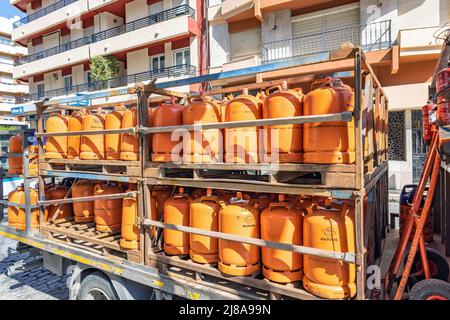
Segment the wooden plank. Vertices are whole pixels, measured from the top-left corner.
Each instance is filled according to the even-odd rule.
[[[246,170],[248,171],[253,170],[273,172],[284,171],[316,172],[331,172],[354,173],[356,169],[354,164],[302,164],[284,163],[280,164],[258,163],[226,163],[222,162],[218,163],[170,163],[146,162],[145,169],[150,168],[172,168],[195,169],[233,170]]]
[[[182,268],[184,268],[222,279],[240,284],[244,286],[248,286],[262,290],[275,292],[287,296],[304,300],[322,300],[300,288],[295,288],[263,280],[257,279],[251,277],[227,276],[223,274],[218,270],[208,265],[197,264],[189,260],[175,259],[172,257],[168,257],[161,254],[149,253],[149,259],[157,262],[164,263]]]

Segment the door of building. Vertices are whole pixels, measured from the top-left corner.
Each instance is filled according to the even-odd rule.
[[[412,161],[413,179],[413,183],[418,183],[425,160],[428,147],[423,140],[423,129],[422,114],[421,110],[411,110],[412,128]]]

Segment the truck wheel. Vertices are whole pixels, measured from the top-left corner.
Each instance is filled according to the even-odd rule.
[[[450,269],[449,271],[449,266],[446,259],[437,251],[431,248],[427,247],[426,249],[427,255],[431,276],[431,278],[436,279],[447,281],[449,277]],[[421,252],[417,251],[411,270],[411,274],[418,280],[422,280],[425,279],[420,253]],[[405,264],[407,259],[405,258]]]
[[[96,271],[86,276],[81,283],[78,295],[76,300],[119,300],[119,299],[110,281],[103,273]]]
[[[418,282],[415,284],[409,293],[409,300],[450,300],[450,283],[442,280],[436,279],[427,279]]]

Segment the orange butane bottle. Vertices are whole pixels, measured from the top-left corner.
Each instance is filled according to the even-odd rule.
[[[222,129],[203,129],[199,130],[190,131],[188,135],[183,138],[183,161],[192,163],[203,162],[221,162],[223,159],[223,144]],[[219,103],[211,98],[206,96],[202,97],[192,98],[189,105],[183,110],[183,124],[187,125],[207,123],[216,123],[221,122],[221,109]]]
[[[260,148],[259,144],[260,140],[260,131],[259,127],[253,126],[252,127],[234,128],[225,128],[225,162],[238,163],[255,163],[259,162],[259,156]],[[238,96],[227,103],[225,109],[224,122],[256,120],[261,119],[262,115],[262,111],[263,95],[258,94],[256,97],[248,94],[248,89],[244,89],[241,95]]]
[[[138,136],[135,134],[121,133],[120,155],[120,159],[127,161],[135,161],[139,160],[139,143]],[[137,125],[137,108],[133,108],[125,111],[123,115],[121,126],[122,129],[131,128],[135,128]]]
[[[184,188],[180,187],[178,193],[164,202],[164,222],[170,224],[185,226],[189,226],[190,218],[190,206],[191,200],[188,194],[184,193]],[[178,255],[189,254],[189,234],[180,231],[176,231],[168,229],[164,229],[164,252],[169,255]]]
[[[68,136],[56,136],[54,137],[50,136],[46,137],[45,152],[45,159],[61,159],[67,157],[68,149]],[[52,114],[48,119],[46,123],[46,133],[67,132],[68,130],[68,117],[63,116],[59,114]]]
[[[94,221],[94,201],[88,201],[84,202],[74,202],[73,204],[74,218],[75,222],[90,222]],[[94,191],[95,183],[91,181],[87,180],[80,180],[73,183],[72,192],[72,198],[89,197],[94,196]]]
[[[236,197],[231,199],[229,204],[220,210],[219,217],[219,231],[225,233],[248,237],[259,238],[260,234],[260,229],[259,214],[256,204],[252,206],[249,197],[238,192]],[[259,263],[260,257],[260,249],[258,246],[227,240],[219,239],[219,261],[218,266],[220,271],[226,274],[238,276],[245,276],[254,274],[260,267]]]
[[[121,248],[130,250],[139,248],[140,236],[140,229],[137,223],[137,197],[127,197],[123,198],[122,217],[122,222],[121,233],[122,237],[120,243]],[[137,189],[136,184],[130,184],[127,192],[136,191]]]
[[[182,135],[176,137],[172,137],[172,133],[168,132],[163,133],[156,133],[152,134],[152,161],[157,162],[168,162],[181,161],[180,155],[182,151],[182,145],[180,142]],[[153,127],[172,126],[183,125],[183,111],[184,107],[180,104],[176,104],[174,99],[164,100],[156,109],[154,113],[153,122]]]
[[[74,136],[69,136],[67,137],[68,141],[68,151],[67,158],[71,159],[78,158],[80,153],[80,151],[81,135],[78,135]],[[73,112],[68,118],[68,131],[71,132],[78,131],[82,131],[82,122],[83,114],[79,112]]]
[[[264,126],[263,142],[264,148],[264,162],[277,163],[298,163],[302,162],[303,143],[302,132],[302,124],[289,124],[285,125]],[[263,119],[277,118],[294,117],[303,115],[303,101],[304,97],[302,93],[301,89],[287,89],[287,83],[283,81],[283,85],[274,87],[278,90],[270,94],[271,88],[266,91],[266,95],[263,106]]]
[[[291,203],[287,202],[284,195],[279,195],[279,201],[271,203],[261,214],[261,239],[281,243],[286,243],[296,245],[302,245],[303,213]],[[272,281],[280,283],[288,283],[298,281],[302,279],[303,269],[302,255],[297,253],[265,247],[262,247],[262,253],[263,271],[264,277]]]
[[[104,232],[115,232],[121,229],[122,212],[123,202],[123,198],[117,199],[99,199],[94,201],[94,220],[96,224],[96,230]],[[123,193],[122,189],[119,185],[114,183],[108,184],[97,184],[94,189],[94,195],[99,195],[116,194]]]
[[[354,163],[355,159],[355,142],[354,119],[350,122],[326,122],[304,123],[304,163],[338,164],[345,163]],[[354,107],[354,100],[352,90],[348,85],[344,85],[340,79],[326,78],[326,79],[314,82],[312,86],[313,90],[306,95],[304,105],[304,115],[316,115],[338,113],[346,111],[353,111]]]
[[[106,159],[111,160],[116,160],[120,159],[120,133],[114,134],[105,134],[105,147]],[[105,117],[105,130],[120,129],[122,121],[124,110],[121,106],[117,106],[114,111],[108,113]]]
[[[104,134],[96,134],[94,135],[82,135],[81,140],[80,159],[89,160],[103,160],[105,157],[105,139]],[[102,114],[88,114],[83,117],[82,126],[83,131],[101,131],[105,129],[105,116]]]
[[[315,207],[313,211],[304,217],[303,242],[303,246],[338,252],[346,252],[355,253],[354,209],[343,203],[340,207]],[[356,293],[356,272],[355,265],[342,262],[314,256],[304,255],[304,275],[303,284],[306,290],[313,294],[323,298],[334,299],[340,299],[353,297]]]
[[[220,206],[221,200],[216,196],[212,196],[212,189],[207,189],[206,196],[201,196],[191,203],[190,208],[190,227],[212,231],[218,231],[218,216],[221,205]],[[211,237],[194,234],[190,234],[190,256],[192,260],[198,263],[210,264],[218,261],[218,239]]]

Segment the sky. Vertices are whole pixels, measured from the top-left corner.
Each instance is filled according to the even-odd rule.
[[[10,4],[10,0],[0,0],[0,16],[7,17],[5,18],[10,18],[16,15],[22,17],[26,15],[15,7],[11,5]]]

